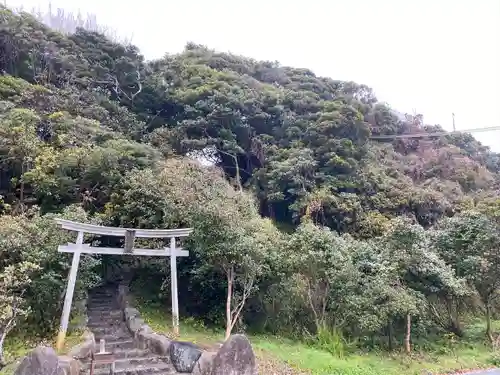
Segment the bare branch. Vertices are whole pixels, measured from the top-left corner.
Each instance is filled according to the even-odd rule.
[[[96,84],[102,84],[113,85],[112,90],[120,101],[125,97],[129,102],[133,102],[136,96],[142,92],[143,88],[141,80],[141,76],[139,70],[136,70],[135,74],[136,76],[136,81],[135,83],[138,87],[136,92],[129,94],[122,89],[117,77],[114,75],[108,73],[106,74],[107,80],[101,81],[103,80],[97,80],[93,82]],[[99,64],[98,64],[102,69],[106,69]],[[134,86],[128,85],[129,88]],[[132,73],[128,73],[127,76],[131,74]]]
[[[12,315],[5,326],[3,328],[0,335],[0,368],[5,367],[6,363],[3,353],[3,348],[6,336],[13,329],[16,324],[16,319],[18,312],[18,303],[24,294],[26,289],[23,289],[19,295],[19,299],[14,296],[11,305]]]
[[[240,315],[242,310],[245,305],[246,301],[250,295],[253,287],[254,281],[254,277],[248,277],[243,287],[243,294],[240,301],[232,312],[231,316],[231,330],[233,329]]]

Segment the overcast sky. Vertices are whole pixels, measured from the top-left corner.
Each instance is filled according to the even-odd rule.
[[[109,25],[125,36],[133,36],[133,43],[139,46],[147,58],[161,57],[165,52],[180,52],[188,40],[222,51],[228,51],[259,59],[280,61],[282,64],[312,69],[317,74],[366,84],[374,88],[377,97],[400,111],[412,112],[412,108],[423,114],[425,123],[439,123],[449,131],[454,111],[458,130],[500,125],[500,0],[251,0],[144,0],[140,1],[108,0],[51,0],[53,7],[60,7],[73,11],[91,12],[97,14],[99,23]],[[480,140],[500,153],[500,131],[474,134]],[[7,0],[7,5],[46,8],[49,0]]]

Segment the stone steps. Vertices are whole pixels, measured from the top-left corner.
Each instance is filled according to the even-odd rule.
[[[95,305],[116,305],[115,301],[111,300],[115,297],[110,297],[100,298],[102,297],[96,298],[92,298],[92,297],[87,300],[87,304],[92,306]]]
[[[100,326],[116,326],[121,324],[125,324],[124,320],[123,319],[123,313],[122,316],[118,317],[114,316],[110,316],[94,315],[89,317],[88,322],[91,326],[95,326],[93,325]]]
[[[113,329],[116,331],[121,330],[125,330],[126,326],[120,322],[110,322],[104,323],[92,322],[91,324],[87,323],[87,327],[93,332],[99,334],[103,333],[104,334],[108,334],[113,333],[108,331],[109,328],[109,330]]]
[[[105,287],[90,292],[87,308],[88,319],[87,326],[93,333],[96,341],[96,349],[99,350],[99,340],[105,339],[105,351],[114,353],[115,359],[115,375],[167,375],[178,374],[170,363],[169,358],[160,356],[147,349],[142,349],[138,348],[131,333],[128,329],[124,321],[123,311],[119,308],[116,302],[116,296],[117,290]],[[110,365],[104,364],[95,366],[94,371],[94,375],[108,375],[110,371]],[[90,360],[82,362],[81,375],[88,375],[90,368]]]
[[[96,335],[101,335],[112,334],[117,331],[123,331],[127,328],[126,327],[123,323],[111,324],[104,324],[95,323],[91,324],[87,324],[87,327],[92,330],[92,332]]]
[[[148,349],[131,348],[133,349],[118,349],[120,348],[112,350],[114,355],[115,355],[115,358],[137,358],[146,357],[152,354],[151,353]]]
[[[108,340],[110,342],[119,341],[127,339],[132,339],[132,335],[128,332],[122,331],[121,331],[109,334],[94,334],[95,339],[97,344],[101,339],[104,339],[107,344]]]
[[[92,292],[92,295],[89,297],[93,300],[97,300],[97,299],[110,301],[111,300],[115,297],[116,293],[109,293],[105,292],[99,293]]]
[[[127,339],[118,340],[114,340],[105,342],[105,345],[106,351],[111,351],[113,352],[118,349],[125,350],[127,350],[136,349],[136,345],[133,339],[131,337]],[[99,341],[96,340],[96,346],[99,345]]]
[[[123,313],[118,314],[120,315],[114,313],[110,314],[109,313],[107,314],[99,312],[100,313],[94,313],[87,311],[87,313],[89,320],[102,321],[122,321],[123,319]]]
[[[98,298],[99,297],[106,297],[111,298],[115,296],[116,296],[117,289],[112,290],[108,289],[102,289],[100,290],[96,290],[92,291],[92,297]]]
[[[91,308],[95,309],[102,308],[118,308],[117,304],[113,303],[105,302],[101,302],[89,301],[88,303],[88,307]]]
[[[105,302],[98,301],[94,301],[89,300],[87,303],[88,308],[92,308],[111,307],[118,308],[118,305],[115,303],[109,303],[109,301]]]
[[[100,311],[96,311],[88,310],[87,314],[88,314],[89,319],[91,318],[100,319],[113,318],[118,319],[122,319],[123,314],[122,311],[118,310]]]
[[[93,320],[94,321],[89,321],[87,322],[87,326],[93,333],[95,329],[97,333],[101,328],[107,328],[112,327],[116,330],[122,329],[125,326],[123,322],[114,321],[110,321],[100,322]]]
[[[96,307],[94,306],[90,306],[86,309],[90,312],[99,313],[115,313],[120,312],[121,314],[121,310],[118,307],[114,306],[100,306]]]
[[[115,370],[132,368],[135,367],[140,367],[153,366],[160,365],[169,364],[168,357],[160,357],[153,354],[149,354],[148,356],[144,357],[121,358],[115,360]],[[109,368],[109,364],[96,364],[95,369],[105,368]],[[90,361],[83,364],[82,369],[90,369]]]
[[[93,318],[96,320],[103,320],[101,321],[110,320],[114,320],[123,321],[123,312],[119,310],[98,311],[94,311],[90,309],[87,309],[87,314],[89,318]]]
[[[120,323],[124,323],[122,319],[123,315],[118,317],[114,316],[113,316],[92,315],[88,317],[87,323],[91,326],[114,326],[116,327],[120,325]]]
[[[115,296],[111,294],[101,294],[97,295],[93,294],[90,296],[89,297],[89,302],[104,302],[108,303],[110,302],[114,302],[114,300]]]
[[[115,374],[120,375],[147,375],[151,374],[160,375],[173,375],[177,373],[170,364],[166,363],[161,364],[159,363],[152,365],[145,365],[135,366],[127,368],[115,368]],[[96,368],[94,372],[95,375],[108,375],[110,372],[110,366],[100,368]],[[88,369],[81,369],[80,374],[84,375],[88,375]]]

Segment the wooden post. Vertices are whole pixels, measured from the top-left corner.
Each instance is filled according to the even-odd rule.
[[[81,230],[78,234],[76,244],[78,247],[73,254],[73,258],[66,291],[62,315],[61,322],[56,345],[57,350],[61,350],[63,346],[67,330],[69,319],[72,301],[75,285],[76,279],[79,263],[81,251],[81,245],[83,244],[84,234]]]
[[[177,268],[176,261],[177,255],[176,240],[174,236],[170,240],[170,258],[171,278],[172,312],[172,316],[173,332],[176,337],[179,336],[179,319],[178,296],[177,273]]]

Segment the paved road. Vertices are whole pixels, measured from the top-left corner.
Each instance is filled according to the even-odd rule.
[[[500,369],[490,369],[492,370],[487,370],[481,371],[479,370],[474,372],[466,373],[462,374],[465,375],[500,375]]]

